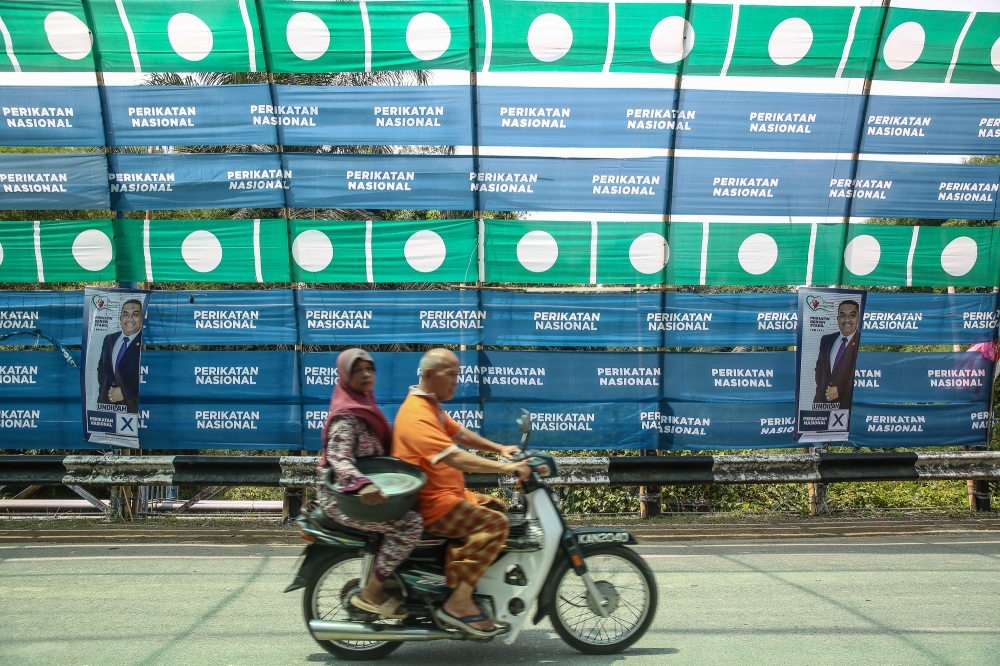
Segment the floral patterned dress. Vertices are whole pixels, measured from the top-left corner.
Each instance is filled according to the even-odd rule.
[[[401,518],[393,521],[379,522],[364,522],[355,520],[343,514],[337,506],[335,496],[326,487],[324,481],[328,468],[321,467],[318,471],[318,500],[326,516],[340,523],[353,528],[373,532],[382,535],[374,564],[374,574],[379,581],[385,581],[398,565],[406,559],[419,541],[423,530],[423,521],[420,515],[414,511],[410,511]],[[334,417],[330,426],[326,447],[328,465],[333,468],[335,485],[343,492],[355,492],[372,483],[356,467],[356,458],[385,455],[384,448],[370,425],[363,419],[347,414]]]

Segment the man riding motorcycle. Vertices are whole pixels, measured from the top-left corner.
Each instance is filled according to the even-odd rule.
[[[508,520],[503,513],[505,506],[500,500],[466,490],[463,472],[503,474],[525,480],[532,474],[526,463],[503,463],[478,456],[462,449],[458,445],[511,457],[518,453],[518,447],[501,445],[486,439],[460,426],[445,413],[440,403],[451,399],[456,392],[460,370],[459,358],[447,349],[433,349],[423,356],[419,364],[420,383],[410,388],[410,394],[397,412],[392,450],[394,455],[405,462],[418,466],[427,474],[427,483],[419,492],[415,508],[424,518],[426,532],[450,540],[445,564],[446,584],[453,592],[436,613],[441,622],[474,636],[487,637],[501,633],[505,628],[496,626],[472,600],[476,584],[498,555],[508,535]]]

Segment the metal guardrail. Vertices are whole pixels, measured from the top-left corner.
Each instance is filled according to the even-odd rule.
[[[923,480],[1000,480],[1000,452],[988,452],[835,454],[827,453],[763,455],[592,457],[559,457],[560,476],[552,480],[553,485],[576,486],[641,486],[728,484],[815,483]],[[295,487],[315,484],[317,457],[237,456],[131,456],[93,455],[47,456],[17,455],[0,457],[0,485],[128,486],[133,485],[200,486],[250,486]],[[466,474],[469,487],[493,487],[512,484],[513,479],[483,474]]]

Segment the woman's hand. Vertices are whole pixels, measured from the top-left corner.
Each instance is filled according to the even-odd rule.
[[[375,484],[370,484],[363,487],[358,493],[361,500],[364,504],[372,506],[377,505],[388,498]]]

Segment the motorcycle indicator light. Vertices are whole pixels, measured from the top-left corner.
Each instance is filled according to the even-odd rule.
[[[314,543],[316,541],[316,537],[308,534],[303,530],[301,526],[298,526],[300,533],[300,538],[304,541],[310,544]]]
[[[576,567],[581,567],[583,564],[581,557],[576,554],[571,555],[571,560],[575,568]]]

